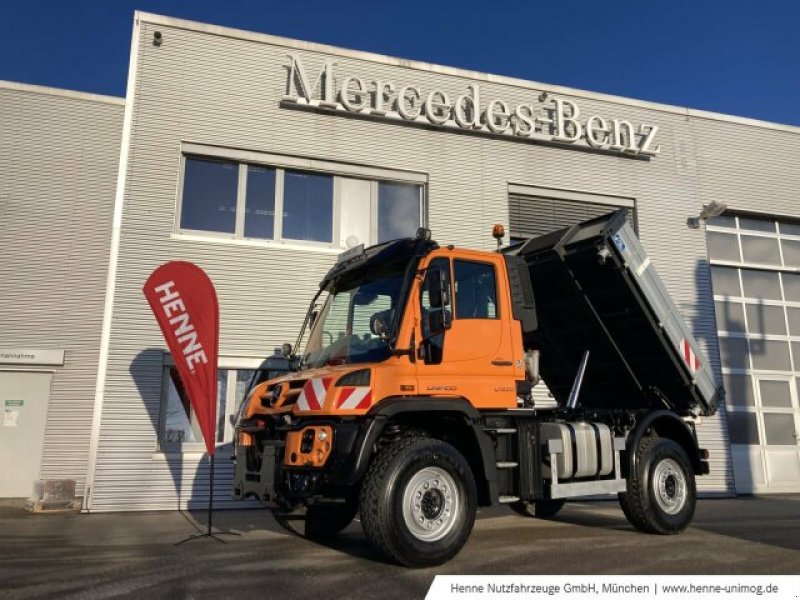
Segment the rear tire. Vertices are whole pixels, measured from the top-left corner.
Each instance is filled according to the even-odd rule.
[[[550,519],[554,518],[564,505],[565,499],[550,499],[548,500],[537,500],[532,502],[522,501],[513,503],[509,505],[512,510],[520,515],[542,519]]]
[[[477,497],[476,486],[472,470],[463,456],[452,446],[440,440],[412,436],[400,439],[380,449],[373,458],[362,485],[360,500],[362,525],[367,538],[388,557],[401,564],[413,567],[421,567],[439,565],[456,555],[467,541],[475,520]]]
[[[696,504],[696,488],[694,472],[687,455],[681,446],[671,439],[655,437],[648,437],[641,441],[636,451],[637,462],[636,472],[630,475],[627,482],[627,491],[619,494],[619,501],[625,515],[631,524],[638,529],[645,532],[665,535],[679,533],[689,525],[694,515]]]

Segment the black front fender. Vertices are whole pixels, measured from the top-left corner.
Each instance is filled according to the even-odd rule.
[[[496,461],[493,440],[483,431],[481,414],[465,399],[460,397],[447,398],[443,397],[389,397],[374,405],[367,415],[341,469],[337,478],[347,485],[355,485],[363,478],[385,426],[395,420],[414,416],[423,425],[427,422],[433,424],[437,417],[456,417],[464,421],[465,430],[470,432],[472,439],[467,441],[477,449],[476,455],[480,459],[471,461],[479,489],[483,489],[482,500],[483,504],[496,503],[498,498]]]

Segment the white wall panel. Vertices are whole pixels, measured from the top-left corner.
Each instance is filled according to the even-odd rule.
[[[123,100],[0,82],[0,347],[65,349],[65,365],[54,369],[41,468],[41,478],[76,479],[76,494],[83,494],[91,426],[111,221],[123,111]]]

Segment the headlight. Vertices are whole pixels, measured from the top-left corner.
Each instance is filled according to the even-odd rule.
[[[315,431],[313,428],[308,428],[303,432],[301,440],[300,451],[305,454],[311,453],[314,443]]]
[[[369,386],[371,379],[371,373],[370,369],[360,369],[347,374],[341,377],[336,383],[337,387],[352,386],[354,387],[359,386]]]

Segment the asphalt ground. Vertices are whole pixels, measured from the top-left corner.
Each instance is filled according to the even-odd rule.
[[[503,506],[481,511],[468,544],[455,559],[438,568],[413,570],[387,563],[374,552],[355,521],[334,542],[323,545],[294,536],[279,527],[265,510],[221,511],[214,515],[219,527],[241,533],[239,537],[225,537],[226,543],[200,538],[180,545],[175,543],[202,529],[206,514],[171,512],[141,513],[34,515],[13,507],[0,507],[0,598],[234,598],[423,598],[436,574],[800,574],[800,495],[700,500],[693,525],[681,535],[664,537],[639,533],[628,524],[615,502],[568,503],[553,522],[521,517]]]

